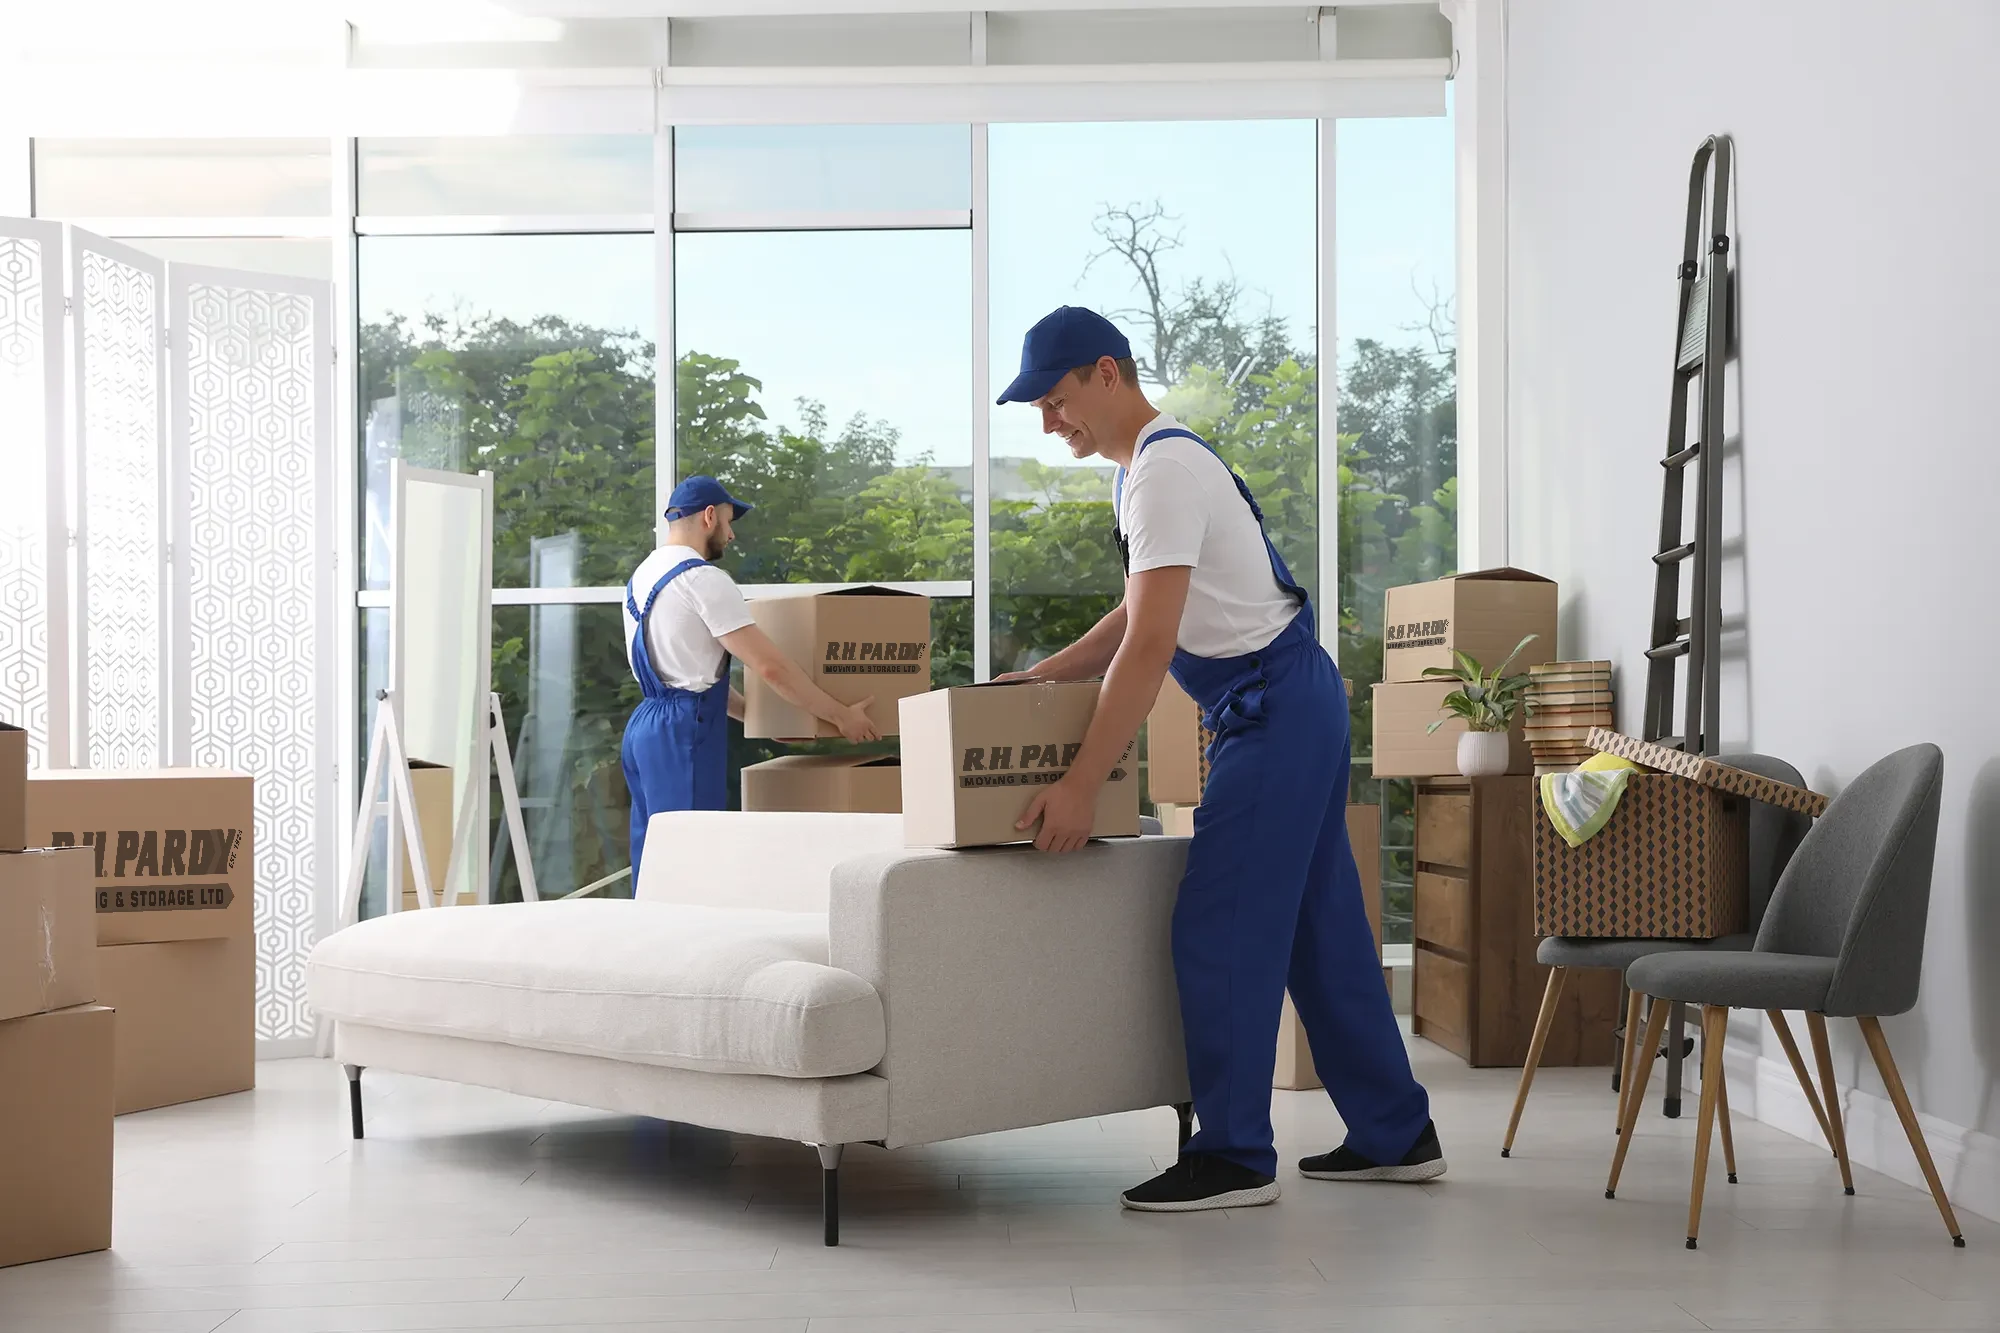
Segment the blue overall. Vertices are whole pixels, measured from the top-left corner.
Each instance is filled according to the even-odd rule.
[[[1270,1103],[1281,1002],[1288,989],[1306,1030],[1316,1069],[1347,1129],[1347,1146],[1375,1163],[1396,1164],[1408,1153],[1430,1120],[1427,1093],[1413,1075],[1377,957],[1345,820],[1351,761],[1349,707],[1339,671],[1316,639],[1313,607],[1265,533],[1264,540],[1276,582],[1300,603],[1296,617],[1269,645],[1248,655],[1208,659],[1177,649],[1170,673],[1203,710],[1203,723],[1213,734],[1209,771],[1175,907],[1171,938],[1198,1130],[1185,1151],[1219,1156],[1266,1175],[1276,1175]],[[1149,434],[1138,447],[1175,435],[1207,443],[1183,428]],[[1246,484],[1230,473],[1262,529],[1263,516]],[[1122,506],[1121,470],[1114,517]]]
[[[630,647],[631,662],[644,696],[626,724],[620,752],[631,801],[630,846],[634,884],[638,875],[647,823],[653,813],[676,810],[723,810],[727,805],[729,658],[726,654],[716,683],[698,692],[667,685],[652,662],[646,634],[647,621],[661,592],[678,577],[709,562],[690,558],[673,567],[654,585],[641,608],[628,584],[627,607],[636,622]]]

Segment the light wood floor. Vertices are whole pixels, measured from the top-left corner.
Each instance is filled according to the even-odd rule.
[[[1432,1186],[1340,1185],[1298,1179],[1290,1161],[1338,1140],[1337,1122],[1323,1094],[1275,1093],[1284,1200],[1271,1208],[1173,1217],[1121,1213],[1115,1193],[1171,1159],[1175,1118],[1165,1109],[897,1152],[848,1149],[842,1248],[819,1244],[817,1160],[810,1150],[384,1074],[367,1075],[371,1138],[348,1140],[345,1082],[336,1066],[300,1060],[261,1065],[258,1092],[120,1120],[115,1251],[0,1272],[0,1328],[12,1333],[323,1333],[514,1328],[739,1333],[1036,1333],[1043,1330],[1405,1330],[2000,1329],[2000,1226],[1964,1214],[1969,1249],[1953,1250],[1927,1198],[1875,1174],[1858,1172],[1859,1198],[1844,1198],[1828,1151],[1744,1120],[1736,1128],[1742,1185],[1712,1177],[1701,1251],[1682,1249],[1693,1123],[1645,1115],[1617,1202],[1602,1199],[1615,1108],[1604,1071],[1544,1070],[1511,1161],[1497,1155],[1515,1080],[1512,1071],[1470,1071],[1425,1043],[1412,1043],[1453,1169]]]

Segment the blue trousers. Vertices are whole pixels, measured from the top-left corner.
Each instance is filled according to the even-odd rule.
[[[1186,1151],[1215,1154],[1267,1175],[1277,1174],[1269,1105],[1283,995],[1289,989],[1308,1036],[1315,1067],[1346,1127],[1348,1147],[1378,1164],[1399,1162],[1419,1138],[1430,1118],[1427,1093],[1413,1075],[1376,954],[1345,818],[1351,758],[1347,701],[1339,674],[1322,648],[1306,634],[1288,631],[1260,655],[1230,659],[1176,658],[1175,675],[1220,725],[1174,914],[1173,951],[1198,1130]]]
[[[660,693],[643,698],[627,722],[621,745],[621,757],[631,802],[629,834],[633,883],[636,888],[648,821],[653,814],[677,810],[722,810],[727,808],[727,679],[701,694],[659,686]]]

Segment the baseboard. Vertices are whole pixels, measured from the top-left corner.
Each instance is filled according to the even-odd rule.
[[[261,1039],[256,1042],[256,1060],[268,1060],[310,1057],[316,1054],[314,1036],[299,1036],[280,1039]]]
[[[1919,1122],[1952,1206],[1989,1219],[2000,1220],[2000,1139],[1918,1112]],[[1744,1114],[1810,1142],[1823,1143],[1825,1138],[1790,1065],[1733,1042],[1725,1048],[1733,1113]],[[1921,1190],[1928,1189],[1893,1105],[1885,1096],[1845,1086],[1840,1091],[1851,1162]]]

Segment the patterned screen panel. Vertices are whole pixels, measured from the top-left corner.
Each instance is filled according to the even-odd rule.
[[[189,493],[189,747],[193,764],[249,772],[255,779],[256,930],[259,950],[257,1032],[264,1041],[310,1036],[314,1026],[304,992],[304,962],[315,941],[319,880],[328,872],[319,825],[333,818],[321,742],[333,672],[320,657],[326,556],[319,500],[327,441],[330,371],[324,287],[177,268],[173,275],[182,362],[176,366],[176,432],[184,434]]]
[[[83,678],[84,768],[157,768],[165,757],[166,698],[164,629],[166,569],[162,421],[163,370],[162,266],[105,243],[81,238],[74,257],[77,336],[79,504]]]
[[[60,663],[51,659],[52,634],[60,638],[60,625],[51,613],[59,599],[51,582],[51,553],[60,550],[51,521],[50,483],[61,479],[52,475],[49,425],[60,420],[62,305],[60,232],[49,225],[0,220],[0,440],[4,440],[6,482],[0,486],[0,718],[28,730],[30,767],[46,767],[51,761],[51,710],[61,728]]]

